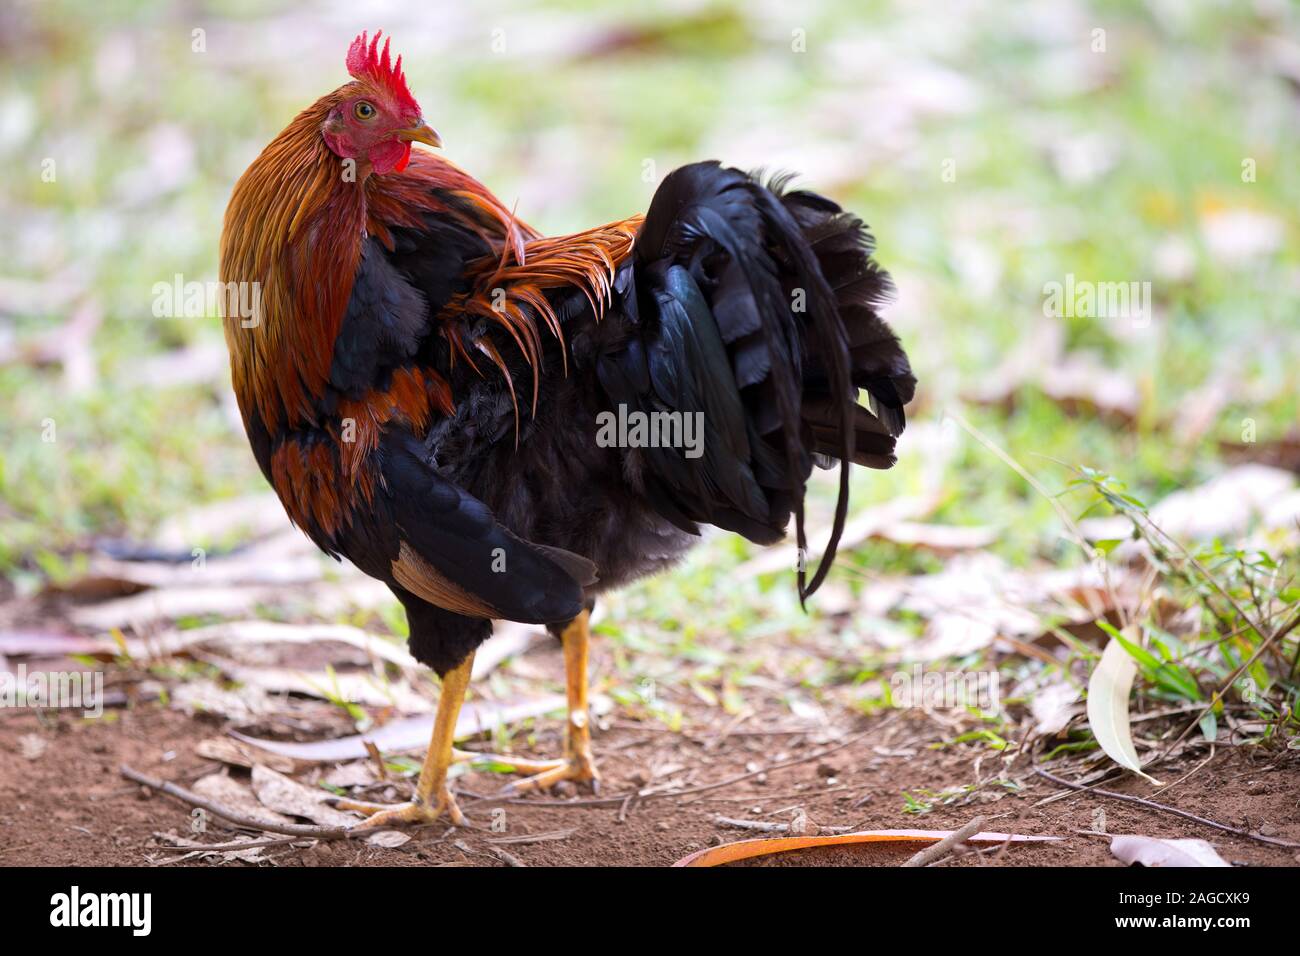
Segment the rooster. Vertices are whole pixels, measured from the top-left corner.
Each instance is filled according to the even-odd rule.
[[[596,595],[675,564],[709,524],[766,545],[782,539],[792,516],[803,555],[805,488],[813,467],[840,466],[839,495],[828,546],[812,576],[797,568],[801,600],[815,592],[831,566],[847,512],[850,464],[889,469],[916,381],[897,338],[876,312],[891,288],[862,222],[826,198],[708,162],[679,167],[660,184],[646,213],[569,236],[543,237],[456,165],[414,145],[440,146],[380,33],[356,37],[346,55],[350,81],[303,110],[239,178],[226,213],[220,251],[222,282],[258,291],[256,314],[224,317],[234,388],[254,457],[293,521],[327,554],[348,560],[389,587],[407,611],[410,652],[443,680],[432,740],[411,802],[395,806],[340,802],[367,817],[359,828],[464,819],[446,781],[451,764],[469,757],[452,746],[476,648],[491,635],[494,618],[547,626],[563,643],[568,705],[563,758],[536,762],[499,758],[527,776],[510,786],[519,794],[569,780],[597,783],[587,715],[588,620]]]

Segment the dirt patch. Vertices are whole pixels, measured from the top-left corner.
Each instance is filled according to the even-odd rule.
[[[1157,812],[1080,792],[1042,804],[1060,789],[1032,773],[1026,757],[1003,767],[1001,755],[975,743],[933,748],[952,731],[917,711],[844,719],[844,730],[789,731],[788,715],[760,714],[737,727],[704,705],[689,711],[681,733],[615,711],[596,727],[595,748],[604,778],[602,797],[621,795],[649,785],[683,791],[824,752],[840,733],[867,734],[833,753],[702,793],[646,799],[630,805],[590,805],[588,792],[570,794],[565,805],[535,797],[496,808],[474,803],[510,778],[472,770],[455,781],[474,827],[452,831],[439,827],[415,831],[412,841],[395,850],[343,841],[267,850],[273,865],[507,865],[492,848],[502,848],[528,866],[665,865],[711,844],[763,835],[722,825],[717,817],[783,823],[800,807],[818,826],[955,829],[978,813],[991,816],[990,829],[1065,837],[1060,844],[1018,846],[951,859],[943,865],[1116,865],[1105,840],[1081,830],[1207,839],[1229,862],[1250,865],[1297,865],[1299,850],[1270,846]],[[162,850],[156,832],[189,834],[190,808],[122,779],[120,763],[185,786],[221,767],[195,754],[195,745],[230,726],[223,719],[179,713],[156,701],[140,701],[89,721],[65,712],[0,711],[0,864],[69,865],[141,865],[172,860],[181,854]],[[1190,777],[1155,797],[1161,802],[1240,828],[1300,842],[1300,753],[1222,747]],[[815,849],[736,865],[891,866],[915,850],[869,847]],[[517,754],[549,757],[560,749],[560,724],[544,719]],[[1160,768],[1166,782],[1176,781],[1207,759],[1207,749]],[[1104,784],[1110,790],[1151,798],[1154,787],[1132,778]],[[559,669],[559,649],[547,646],[530,654],[540,670]],[[320,715],[282,722],[318,734],[330,721]],[[401,779],[374,794],[382,799],[399,799],[411,784]],[[233,836],[215,821],[201,839],[214,843]],[[542,842],[498,844],[493,839],[549,834]],[[299,775],[310,783],[328,768]],[[232,767],[231,774],[245,780],[248,771]],[[180,865],[211,865],[195,859]]]

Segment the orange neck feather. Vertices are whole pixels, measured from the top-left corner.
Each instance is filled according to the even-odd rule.
[[[221,245],[221,280],[226,283],[259,283],[261,310],[256,323],[227,315],[224,328],[232,360],[232,379],[246,423],[256,412],[267,430],[326,425],[318,419],[316,400],[326,391],[335,345],[359,261],[363,236],[370,235],[392,248],[391,227],[419,227],[427,213],[454,215],[499,253],[469,266],[470,295],[449,302],[438,319],[448,324],[464,313],[483,315],[504,326],[534,368],[534,404],[540,363],[539,319],[562,342],[559,324],[544,295],[546,290],[568,285],[583,289],[598,316],[604,310],[616,266],[629,255],[641,217],[634,217],[573,236],[546,239],[520,220],[480,183],[443,158],[417,151],[402,174],[374,176],[364,161],[347,177],[347,167],[326,145],[320,129],[332,107],[349,93],[345,86],[299,114],[266,148],[239,180],[227,210]],[[455,354],[473,363],[460,336],[444,326]],[[489,290],[506,289],[506,308],[490,305]],[[488,342],[472,343],[505,371]]]
[[[256,410],[267,428],[315,421],[312,398],[322,393],[329,374],[333,346],[346,304],[359,255],[364,219],[363,177],[358,173],[353,182],[345,181],[343,164],[326,146],[319,130],[342,89],[302,112],[272,141],[238,181],[226,213],[221,245],[221,278],[224,283],[259,283],[261,313],[250,321],[226,316],[225,333],[232,359],[232,378],[246,422]]]

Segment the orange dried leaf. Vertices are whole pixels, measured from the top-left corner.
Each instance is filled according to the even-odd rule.
[[[693,853],[674,863],[673,867],[713,867],[745,859],[782,853],[806,848],[874,843],[935,843],[951,835],[955,831],[903,829],[893,830],[864,831],[833,835],[751,839],[724,844]],[[979,833],[963,841],[970,843],[997,843],[1054,842],[1062,838],[1051,836],[1038,836],[997,833]]]

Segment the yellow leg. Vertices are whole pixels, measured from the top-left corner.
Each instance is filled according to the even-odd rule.
[[[453,761],[453,738],[458,717],[469,683],[474,654],[472,652],[464,662],[444,676],[431,741],[419,778],[414,799],[406,804],[388,805],[342,800],[335,803],[338,808],[367,814],[368,818],[354,828],[360,830],[406,824],[430,823],[436,821],[445,809],[453,825],[461,826],[466,822],[447,785],[447,772]]]
[[[563,780],[587,781],[591,783],[594,790],[598,789],[599,777],[595,767],[591,751],[588,700],[589,611],[585,610],[564,628],[561,636],[564,652],[568,709],[563,760],[553,762],[532,776],[513,783],[504,788],[505,792],[520,793],[546,789]]]

